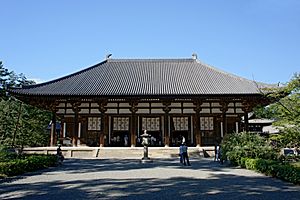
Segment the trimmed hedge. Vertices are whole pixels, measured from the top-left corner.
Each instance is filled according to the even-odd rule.
[[[281,163],[277,161],[261,159],[257,158],[258,159],[246,158],[242,158],[240,162],[240,166],[248,169],[257,171],[266,174],[266,175],[276,177],[289,182],[296,184],[300,184],[300,169],[296,167],[286,163]]]
[[[51,166],[56,166],[57,164],[57,159],[56,155],[27,155],[23,157],[25,158],[19,159],[15,159],[10,161],[4,162],[0,162],[0,174],[2,174],[2,177],[9,176],[19,175],[24,173],[38,170],[50,167]]]

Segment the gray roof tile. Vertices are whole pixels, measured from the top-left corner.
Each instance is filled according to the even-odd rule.
[[[74,95],[99,96],[123,96],[177,95],[212,95],[235,94],[260,94],[259,90],[255,82],[222,71],[194,59],[108,59],[98,64],[73,74],[48,82],[24,87],[20,89],[12,89],[11,92],[26,95],[41,95],[70,96]]]

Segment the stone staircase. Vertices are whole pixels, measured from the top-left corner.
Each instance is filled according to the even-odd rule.
[[[62,152],[66,158],[87,158],[116,159],[139,159],[143,157],[144,151],[143,147],[62,147]],[[178,157],[179,151],[179,147],[148,147],[148,154],[150,158],[174,158]],[[214,147],[188,147],[189,158],[210,157],[214,157]],[[37,147],[35,148],[25,148],[23,153],[30,153],[51,154],[56,154],[56,147]]]

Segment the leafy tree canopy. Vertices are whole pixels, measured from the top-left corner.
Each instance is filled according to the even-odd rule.
[[[41,110],[32,106],[25,104],[13,97],[7,95],[6,90],[9,87],[21,87],[25,85],[29,85],[34,84],[34,81],[28,80],[24,74],[18,74],[5,68],[0,60],[0,146],[22,147],[27,146],[44,146],[48,144],[49,136],[45,130],[51,118],[51,114],[49,112]]]
[[[296,125],[300,124],[300,73],[296,73],[290,81],[281,87],[269,90],[270,93],[267,96],[273,103],[266,107],[259,107],[255,109],[255,113],[257,117],[274,119],[278,122],[274,123],[277,125]]]

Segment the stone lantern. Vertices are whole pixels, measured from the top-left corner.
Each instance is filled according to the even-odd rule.
[[[144,147],[144,156],[141,161],[142,163],[151,162],[153,161],[148,157],[148,147],[150,143],[150,139],[151,135],[147,134],[147,130],[146,129],[142,135],[141,134],[142,140],[142,144]]]

